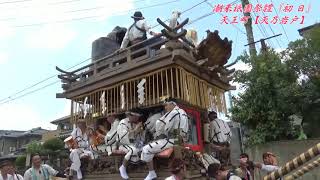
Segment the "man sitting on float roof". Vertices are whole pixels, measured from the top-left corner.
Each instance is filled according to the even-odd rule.
[[[154,170],[153,163],[153,159],[156,154],[161,152],[169,148],[173,147],[174,142],[177,138],[174,131],[178,131],[185,143],[186,141],[188,129],[188,118],[186,112],[178,107],[175,101],[175,99],[171,98],[167,98],[164,102],[165,109],[167,113],[159,119],[156,123],[156,130],[155,137],[156,135],[155,141],[148,144],[143,147],[141,156],[141,160],[147,162],[149,170],[149,173],[145,180],[150,180],[156,178],[157,176]]]
[[[140,11],[136,11],[133,16],[131,16],[134,20],[134,22],[128,29],[123,40],[120,48],[123,49],[143,41],[147,39],[147,32],[151,35],[155,36],[160,34],[150,31],[151,27],[148,26],[141,12]]]

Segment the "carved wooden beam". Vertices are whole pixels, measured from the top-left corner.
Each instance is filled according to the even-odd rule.
[[[65,74],[72,75],[73,73],[65,71],[60,68],[56,66],[56,70],[60,72]]]
[[[238,59],[232,63],[229,64],[224,66],[226,68],[230,67],[236,64],[239,60]]]

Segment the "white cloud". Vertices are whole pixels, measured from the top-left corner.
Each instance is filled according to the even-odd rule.
[[[1,52],[0,53],[0,65],[5,64],[9,59],[9,57],[7,53]]]
[[[23,19],[20,24],[35,24],[43,22],[49,22],[66,21],[74,19],[79,19],[89,17],[96,17],[94,18],[89,18],[86,20],[95,21],[98,23],[100,23],[111,17],[123,14],[127,14],[129,10],[134,9],[134,5],[133,0],[129,0],[113,1],[107,2],[103,0],[96,0],[89,3],[86,2],[70,3],[63,5],[65,6],[59,5],[52,6],[52,1],[35,1],[31,7],[29,3],[27,8],[25,8],[15,14],[17,18]],[[64,24],[54,23],[43,26],[39,29],[27,34],[26,39],[26,43],[28,47],[33,48],[60,49],[64,48],[67,44],[75,38],[78,30],[71,28],[71,23],[68,27]]]
[[[241,61],[238,62],[234,65],[231,67],[234,68],[237,70],[239,70],[247,72],[251,70],[251,66],[248,65]],[[236,90],[232,91],[232,94],[237,96],[237,95],[245,90],[245,88],[243,88],[241,84],[236,82],[231,81],[231,84],[235,86],[236,86]]]
[[[274,49],[275,52],[280,53],[286,49],[284,48],[278,48]]]
[[[71,111],[70,113],[71,109],[71,101],[69,100],[65,100],[65,104],[62,112],[57,114],[54,118],[50,119],[50,121],[52,121],[56,119],[58,119],[62,117],[70,115]]]
[[[42,127],[42,128],[54,130],[57,127],[53,125],[46,121],[41,118],[39,112],[31,106],[26,104],[10,103],[6,104],[4,104],[0,106],[1,121],[1,129],[10,130],[29,130],[36,127]]]
[[[83,18],[85,17],[98,16],[99,20],[104,20],[111,16],[122,14],[129,10],[134,8],[134,0],[126,0],[110,1],[100,0],[82,1],[78,1],[66,3],[59,3],[59,1],[55,2],[51,0],[35,0],[31,1],[28,1],[24,3],[20,3],[19,6],[13,6],[14,3],[2,5],[3,9],[0,13],[0,19],[7,19],[17,25],[26,24],[35,24],[43,22],[59,21],[63,20]],[[88,18],[93,20],[96,18]],[[14,17],[14,19],[10,19],[10,18]]]
[[[30,48],[37,48],[56,49],[61,49],[63,48],[75,38],[76,34],[76,32],[72,30],[72,29],[65,26],[56,24],[51,24],[53,25],[47,25],[43,27],[38,31],[31,32],[26,38],[26,45]]]
[[[11,37],[14,33],[14,29],[12,28],[6,23],[0,21],[0,39],[3,39]]]
[[[251,66],[248,66],[250,65],[243,63],[245,62],[239,61],[234,65],[231,67],[237,69],[235,70],[249,71],[251,70]]]

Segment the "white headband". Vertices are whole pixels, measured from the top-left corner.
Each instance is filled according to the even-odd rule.
[[[143,115],[135,112],[126,112],[127,115],[140,116],[141,116]]]
[[[172,101],[165,101],[164,104],[169,104],[170,103],[176,105],[177,105],[176,102]]]

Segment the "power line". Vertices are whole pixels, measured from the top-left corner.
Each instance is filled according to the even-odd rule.
[[[12,94],[7,97],[0,100],[0,103],[7,99],[13,99],[11,98],[23,92],[36,86],[57,76],[58,75],[60,74],[56,74],[51,76],[50,76],[44,79],[29,86],[28,86],[25,88]],[[86,59],[66,69],[69,70],[73,68],[84,63],[85,62],[89,61],[92,58],[87,58],[89,59]]]
[[[0,2],[0,4],[7,4],[18,3],[23,2],[32,1],[34,0],[15,0],[17,1],[12,1]]]
[[[87,8],[72,10],[66,11],[61,13],[66,13],[64,14],[71,13],[69,14],[74,13],[86,11],[89,11],[101,9],[106,8],[106,6],[96,6],[98,7]],[[64,1],[52,3],[47,4],[50,5],[55,5],[64,3],[68,3],[73,2],[80,1],[82,0],[72,0],[70,1]],[[11,17],[7,17],[5,18],[1,18],[0,21],[8,21],[17,20],[18,18]],[[136,0],[132,2],[138,3],[137,2],[145,1],[147,0]]]
[[[66,20],[52,21],[44,22],[31,24],[19,25],[14,26],[12,27],[21,28],[26,27],[39,26],[48,24],[65,23],[75,21],[80,21],[82,20],[95,18],[105,16],[103,15],[97,15],[93,16],[89,16],[78,18],[64,19]],[[160,3],[148,6],[137,8],[132,9],[124,11],[116,12],[114,13],[123,13],[132,11],[137,10],[145,9],[150,8],[161,6],[173,3],[181,0],[171,0],[173,1],[163,2],[165,3]],[[117,15],[113,15],[111,16],[115,16]]]
[[[205,14],[191,21],[186,25],[188,25],[192,24],[206,17],[210,16],[214,14],[215,13],[212,12]]]
[[[197,4],[181,12],[181,14],[182,14],[196,7],[205,2],[207,2],[207,0],[202,0],[204,1],[200,2]]]
[[[290,41],[284,27],[283,28],[283,24],[280,23],[281,26],[283,31],[284,31],[284,33],[288,42],[290,42]],[[273,8],[275,11],[278,17],[279,17],[279,15],[277,10],[274,6]],[[271,1],[271,3],[274,4],[272,0]]]
[[[33,84],[11,95],[6,98],[1,99],[0,101],[1,105],[14,100],[21,98],[25,96],[36,92],[45,88],[53,85],[59,82],[59,81],[54,82],[37,89],[34,90],[21,95],[14,98],[11,98],[23,92],[36,86],[57,76],[59,74],[54,74],[56,75],[51,76]],[[67,70],[69,70],[91,59],[92,58],[89,58],[84,60],[79,63],[68,68]],[[5,101],[6,99],[10,99],[6,101]],[[186,9],[185,13],[187,11]],[[193,8],[189,9],[190,10]]]
[[[269,23],[267,23],[269,28],[271,31],[274,36],[275,34],[275,33],[271,27]],[[281,46],[278,39],[277,38],[275,39],[280,49],[281,49]],[[262,12],[265,17],[267,16],[265,14],[263,10]],[[256,0],[258,4],[260,3],[259,0]]]
[[[68,1],[64,1],[58,2],[50,3],[50,5],[62,4],[75,2],[80,1],[82,0],[66,0]]]
[[[10,1],[0,2],[0,6],[2,4],[10,4],[21,3],[33,1],[34,0],[17,0],[15,1]],[[50,5],[63,4],[67,3],[71,3],[80,1],[82,0],[64,0],[66,1],[61,1],[57,2],[47,3]],[[139,2],[144,1],[146,0],[137,0],[135,1],[132,2]]]
[[[14,98],[8,98],[10,99],[1,103],[0,104],[1,105],[8,103],[17,99],[19,99],[23,97],[36,92],[40,90],[42,90],[59,82],[61,81],[57,81],[53,82],[44,86],[31,91],[21,95]]]
[[[246,34],[246,33],[234,24],[232,24],[232,26],[242,33],[245,34]],[[236,0],[231,3],[232,5],[238,2],[239,1],[241,0]],[[213,4],[210,4],[208,1],[207,3],[211,8],[215,8],[211,5]],[[225,16],[223,14],[219,12],[218,14],[222,16],[221,17]]]
[[[257,22],[257,26],[260,32],[261,36],[265,37],[269,37],[267,32],[265,28],[261,25],[258,23]],[[253,10],[253,16],[256,20],[257,19],[257,15]],[[271,42],[268,38],[267,42],[272,46],[274,46],[272,42],[272,40]]]
[[[181,14],[183,14],[187,12],[188,11],[189,11],[198,6],[205,2],[207,2],[207,0],[204,0],[202,1],[187,9],[181,12]],[[161,24],[157,24],[153,26],[150,28],[154,28],[160,25]],[[170,20],[171,19],[167,19],[162,22],[166,22]]]

